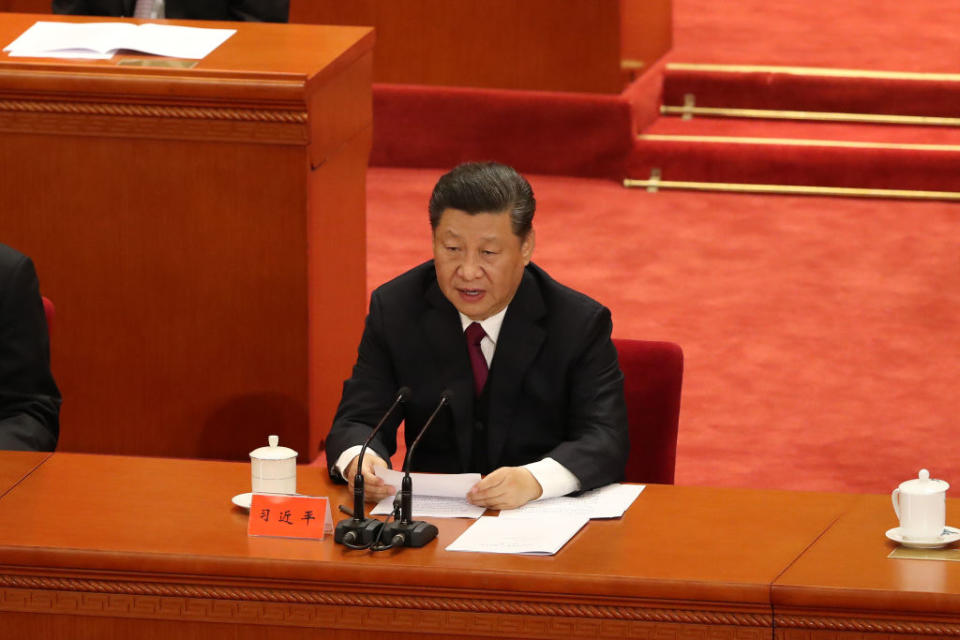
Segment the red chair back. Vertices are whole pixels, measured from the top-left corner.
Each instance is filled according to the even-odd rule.
[[[618,339],[614,339],[624,380],[631,446],[625,474],[626,482],[673,484],[674,479],[683,367],[683,351],[674,343]]]
[[[48,333],[52,325],[53,320],[55,313],[55,306],[51,300],[46,297],[42,297],[42,300],[48,329]]]

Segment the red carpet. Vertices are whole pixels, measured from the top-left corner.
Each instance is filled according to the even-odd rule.
[[[904,2],[900,0],[780,0],[776,2],[761,0],[740,0],[725,2],[710,0],[673,0],[674,18],[674,47],[669,59],[676,62],[769,65],[813,66],[855,69],[960,73],[957,54],[957,35],[960,31],[960,15],[955,4],[931,0]]]
[[[536,260],[556,277],[606,303],[613,311],[616,336],[673,341],[683,345],[686,357],[677,470],[678,484],[768,487],[817,490],[884,492],[925,466],[948,480],[960,478],[960,463],[950,445],[960,409],[960,333],[955,329],[960,310],[960,268],[956,245],[960,206],[938,203],[673,193],[646,194],[608,181],[536,176],[531,178],[538,200]],[[368,282],[371,288],[431,255],[425,200],[440,171],[372,168],[369,181]]]

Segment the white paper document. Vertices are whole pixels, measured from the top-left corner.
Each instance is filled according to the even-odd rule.
[[[414,497],[424,495],[440,497],[465,498],[470,488],[482,479],[479,473],[449,474],[410,473],[411,477]],[[394,487],[399,492],[404,474],[403,472],[376,466],[375,471],[377,476],[383,478],[387,484]]]
[[[480,474],[438,474],[410,473],[413,490],[412,517],[479,518],[486,509],[466,502],[466,495],[471,487],[482,479]],[[399,493],[403,476],[402,472],[376,466],[376,474]],[[393,511],[394,496],[390,496],[380,501],[371,512],[371,515],[387,515]]]
[[[98,59],[108,59],[121,49],[174,58],[202,59],[235,33],[235,29],[214,29],[155,24],[151,23],[137,24],[128,22],[76,23],[38,21],[2,50],[11,56]]]
[[[555,515],[578,515],[589,519],[620,518],[646,486],[642,485],[622,484],[611,484],[584,493],[575,497],[566,496],[533,501],[516,509],[501,511],[500,517],[510,519],[537,518]]]
[[[479,518],[485,512],[485,508],[468,503],[464,498],[456,498],[416,495],[412,501],[412,518],[430,517],[443,518]],[[371,515],[387,515],[392,513],[395,496],[389,496],[378,503],[371,511]]]
[[[587,518],[580,516],[557,516],[538,518],[525,518],[481,517],[452,543],[446,547],[446,551],[470,551],[475,552],[538,555],[554,555],[588,522]]]

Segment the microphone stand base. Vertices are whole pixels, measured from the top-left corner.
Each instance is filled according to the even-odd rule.
[[[385,541],[392,541],[398,535],[402,536],[403,540],[402,546],[418,548],[424,546],[434,539],[438,533],[438,529],[435,525],[422,521],[414,521],[406,523],[394,521],[385,524],[381,539]]]
[[[378,536],[380,529],[383,525],[382,521],[372,518],[365,518],[361,519],[351,518],[347,518],[337,523],[334,534],[334,539],[335,543],[344,544],[345,538],[352,537],[353,539],[349,541],[351,545],[358,546],[369,546]],[[347,536],[352,533],[354,536]]]

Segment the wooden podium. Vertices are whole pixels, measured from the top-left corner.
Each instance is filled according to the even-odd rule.
[[[371,140],[371,78],[373,34],[370,28],[183,21],[190,26],[237,28],[236,34],[193,68],[142,65],[166,61],[146,56],[117,56],[109,61],[86,62],[0,57],[0,240],[34,257],[44,293],[57,304],[57,322],[52,335],[53,370],[64,397],[60,450],[164,456],[242,459],[274,432],[304,460],[315,457],[332,420],[343,379],[349,375],[365,314],[365,172]],[[0,13],[0,40],[6,45],[38,19],[63,21],[63,17]]]
[[[620,93],[635,73],[643,71],[670,49],[672,39],[671,0],[350,0],[291,0],[290,22],[376,26],[377,34],[374,78],[375,82],[494,88],[610,93]]]

